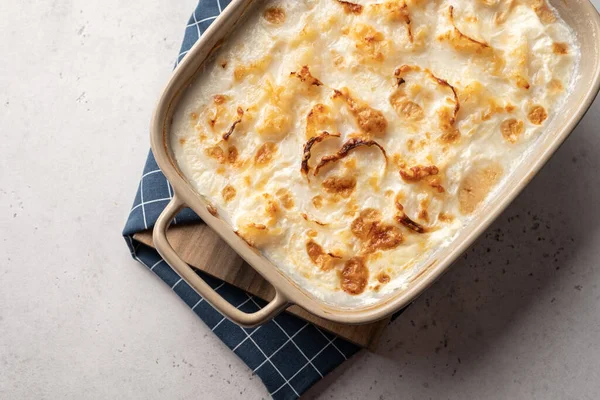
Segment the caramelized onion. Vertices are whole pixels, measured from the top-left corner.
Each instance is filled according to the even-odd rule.
[[[305,143],[303,151],[303,157],[301,163],[301,172],[307,175],[310,169],[308,162],[311,157],[311,150],[314,144],[318,143],[329,137],[339,137],[339,134],[331,134],[327,132],[324,132],[319,135],[311,138]]]
[[[372,140],[366,140],[358,138],[352,138],[345,142],[338,152],[335,154],[323,157],[319,162],[315,170],[313,175],[317,175],[320,169],[329,163],[337,161],[344,158],[349,154],[351,150],[361,146],[366,146],[368,147],[375,146],[379,148],[383,154],[385,158],[387,164],[387,154],[385,150],[381,145],[376,142]]]

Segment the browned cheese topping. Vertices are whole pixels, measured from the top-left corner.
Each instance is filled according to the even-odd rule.
[[[381,213],[377,210],[368,208],[362,211],[356,219],[351,223],[351,230],[354,235],[363,242],[363,254],[369,254],[378,250],[389,250],[398,246],[403,240],[402,234],[397,226],[385,224],[380,221]]]
[[[454,29],[440,36],[439,39],[448,41],[456,50],[480,53],[481,52],[488,51],[492,48],[488,44],[483,41],[474,39],[460,31],[456,26],[454,19],[454,7],[451,5],[448,10],[449,20]]]
[[[462,214],[470,214],[474,212],[478,206],[487,196],[491,190],[501,178],[503,173],[502,167],[498,164],[491,164],[487,166],[475,169],[465,176],[459,188],[458,198],[459,200],[459,207]]]
[[[453,105],[452,110],[446,107],[438,109],[437,112],[441,134],[440,141],[447,143],[451,143],[456,141],[460,136],[460,132],[455,126],[460,108],[460,104],[456,89],[445,80],[437,77],[432,72],[427,69],[423,69],[418,66],[405,64],[395,69],[394,75],[397,83],[397,90],[390,98],[390,103],[399,115],[412,120],[421,120],[423,116],[423,111],[422,107],[410,100],[404,92],[405,79],[407,74],[413,72],[424,75],[431,80],[442,90],[447,92],[451,97]]]
[[[226,185],[223,189],[222,192],[222,196],[225,201],[228,202],[234,199],[236,195],[236,191],[234,187],[230,185]]]
[[[553,51],[555,54],[564,55],[568,54],[568,47],[567,43],[558,42],[554,42],[553,45]]]
[[[284,188],[281,188],[277,190],[276,194],[284,208],[289,209],[293,208],[294,206],[294,201],[291,193],[288,189]]]
[[[353,257],[346,262],[341,273],[341,286],[344,291],[352,295],[358,295],[364,291],[368,283],[369,275],[369,271],[362,257]]]
[[[319,130],[325,129],[332,122],[330,114],[330,110],[328,106],[319,103],[313,106],[307,117],[306,130],[306,137],[309,139],[317,135]]]
[[[336,0],[337,2],[343,6],[344,10],[347,14],[354,14],[358,15],[362,13],[363,9],[362,5],[346,1],[340,0]]]
[[[434,165],[424,166],[419,165],[412,167],[408,170],[400,170],[400,174],[402,178],[406,181],[410,182],[414,182],[422,180],[422,179],[432,175],[436,175],[439,173],[439,169]]]
[[[410,42],[413,42],[413,35],[411,25],[411,19],[409,11],[408,5],[405,0],[400,1],[394,0],[387,0],[386,2],[380,3],[371,4],[370,7],[377,13],[383,13],[387,15],[387,19],[391,21],[403,22],[406,26],[407,34]]]
[[[346,198],[349,197],[354,190],[356,186],[357,182],[355,177],[351,176],[333,176],[325,179],[322,184],[323,188],[329,193],[334,194],[338,194],[342,197]]]
[[[354,116],[361,130],[366,134],[374,136],[381,136],[386,133],[387,125],[387,121],[381,111],[372,108],[367,104],[359,100],[352,98],[347,88],[342,88],[341,91],[336,90],[334,95],[335,99],[339,97],[345,100],[351,112]]]
[[[528,118],[530,122],[536,125],[540,125],[547,119],[548,115],[546,111],[542,106],[538,105],[537,105],[533,107],[532,107],[529,112],[528,114]]]
[[[378,283],[379,282],[383,284],[388,283],[391,279],[389,275],[384,272],[380,272],[377,276]]]
[[[398,115],[412,121],[419,121],[423,119],[424,113],[422,107],[416,103],[412,101],[407,99],[404,94],[397,90],[390,98],[390,102],[392,106]]]
[[[322,270],[327,271],[331,269],[335,266],[336,261],[342,258],[332,253],[326,253],[321,246],[312,240],[309,240],[306,244],[306,250],[308,255],[312,262],[321,268]]]
[[[299,72],[291,72],[290,76],[291,75],[297,77],[302,82],[304,82],[312,86],[322,86],[323,84],[316,78],[311,74],[308,66],[304,65]]]
[[[528,0],[531,4],[532,9],[533,9],[543,23],[548,24],[552,23],[556,21],[556,17],[552,11],[544,0]]]
[[[284,0],[255,4],[259,11],[247,15],[254,23],[216,45],[221,47],[191,86],[182,117],[171,122],[176,136],[170,143],[180,169],[200,195],[208,199],[207,212],[228,222],[240,237],[274,263],[296,283],[327,302],[348,307],[370,305],[410,283],[413,276],[430,263],[436,249],[448,246],[485,206],[498,186],[531,154],[527,149],[544,133],[547,122],[570,91],[580,51],[575,37],[545,0],[472,0],[458,1],[404,0]],[[369,298],[368,291],[380,293]]]
[[[516,143],[519,136],[523,133],[524,129],[523,121],[512,118],[506,120],[502,122],[500,127],[502,135],[505,139],[511,143]]]
[[[270,23],[276,25],[280,25],[284,23],[286,19],[286,15],[284,10],[282,8],[276,7],[271,7],[266,9],[263,15],[265,19],[266,20]]]
[[[235,164],[237,160],[238,156],[238,149],[234,146],[230,146],[225,150],[219,146],[212,146],[205,149],[205,153],[211,158],[216,160],[220,164]]]
[[[267,142],[260,146],[255,155],[255,164],[258,166],[265,166],[270,163],[273,158],[274,154],[278,148],[276,144],[272,142]]]

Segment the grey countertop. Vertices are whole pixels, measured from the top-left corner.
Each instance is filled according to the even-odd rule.
[[[268,395],[261,383],[162,282],[131,259],[120,233],[129,209],[148,148],[148,126],[152,108],[170,73],[193,1],[143,0],[34,1],[0,2],[0,39],[2,51],[0,66],[0,261],[0,398],[263,398]],[[519,198],[449,272],[386,330],[377,353],[361,352],[312,388],[307,398],[383,398],[597,399],[600,395],[600,213],[600,104],[597,100],[578,128]]]

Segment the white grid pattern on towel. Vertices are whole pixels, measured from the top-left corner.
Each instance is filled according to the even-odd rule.
[[[244,333],[244,337],[237,345],[233,347],[233,351],[237,350],[239,346],[249,340],[255,347],[266,359],[252,371],[255,373],[268,362],[273,368],[283,379],[283,383],[276,389],[269,393],[273,396],[287,385],[298,397],[300,395],[290,382],[306,368],[310,366],[318,373],[321,378],[323,374],[312,362],[324,351],[330,346],[334,347],[342,356],[345,360],[347,357],[334,343],[337,337],[330,339],[317,327],[315,327],[325,338],[327,341],[318,352],[310,358],[306,356],[299,345],[293,339],[311,324],[306,323],[290,335],[274,319],[273,321],[286,336],[287,340],[274,351],[271,355],[267,356],[265,351],[261,347],[251,336],[261,328],[260,326],[249,333],[241,327],[236,327]],[[277,366],[272,360],[272,357],[285,347],[288,343],[292,343],[304,357],[306,361],[292,376],[286,379]],[[152,270],[155,267],[165,261],[161,259],[152,265],[147,265],[138,257],[134,248],[132,255],[139,262]],[[254,296],[246,294],[248,298],[236,307],[236,309],[250,302],[254,303],[258,308],[262,307],[255,301]],[[170,288],[174,290],[177,285],[182,283],[187,284],[181,278]],[[204,298],[200,298],[196,304],[190,309],[194,310],[200,304],[204,302]],[[212,332],[222,323],[227,319],[224,317],[212,328]],[[217,291],[226,284],[224,282],[213,289]]]

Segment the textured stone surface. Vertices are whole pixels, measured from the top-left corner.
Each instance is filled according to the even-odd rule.
[[[147,153],[149,116],[174,62],[193,0],[76,1],[36,1],[0,2],[2,57],[0,68],[0,263],[0,398],[259,398],[268,396],[261,383],[166,286],[130,258],[120,234]],[[600,391],[600,209],[599,173],[600,167],[600,102],[596,102],[576,131],[519,198],[453,268],[387,330],[377,354],[361,353],[313,388],[307,398],[439,399],[491,398],[594,399]]]

